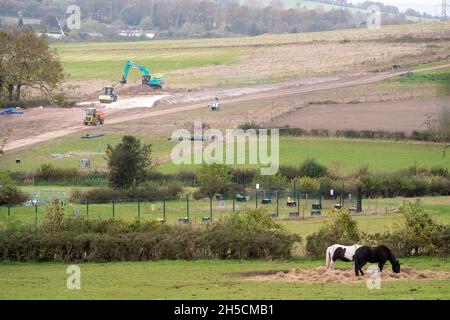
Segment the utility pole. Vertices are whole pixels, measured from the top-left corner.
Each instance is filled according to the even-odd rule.
[[[340,0],[339,6],[339,10],[338,25],[338,29],[341,29],[341,25],[342,21],[344,18],[344,12],[343,5],[344,7],[343,0]]]
[[[447,19],[447,0],[442,0],[442,8],[441,19],[442,21],[446,21]]]

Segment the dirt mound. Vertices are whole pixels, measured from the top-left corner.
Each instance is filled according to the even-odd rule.
[[[324,266],[312,269],[293,269],[288,271],[284,271],[260,272],[262,273],[253,272],[246,274],[240,274],[250,280],[259,281],[278,281],[301,282],[328,283],[342,283],[366,281],[370,275],[366,271],[364,276],[360,277],[356,276],[352,268],[345,269],[337,268],[333,271],[327,270]],[[402,267],[401,273],[397,274],[387,269],[382,272],[381,277],[382,281],[401,280],[439,279],[450,279],[450,272],[436,272],[424,270],[416,270],[410,267]]]

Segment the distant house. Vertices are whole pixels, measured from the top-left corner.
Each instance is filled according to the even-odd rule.
[[[130,29],[124,29],[119,32],[118,33],[119,36],[126,37],[134,38],[141,37],[145,37],[151,39],[155,37],[155,33],[152,31],[145,31],[141,29],[134,29],[128,28]]]
[[[43,33],[35,32],[36,36],[41,37],[43,35],[47,36],[48,38],[57,39],[61,39],[65,37],[65,34],[53,32]]]
[[[87,32],[87,35],[90,37],[96,38],[100,38],[104,37],[103,34],[96,32]]]

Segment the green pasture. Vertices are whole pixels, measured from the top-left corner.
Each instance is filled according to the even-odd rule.
[[[422,72],[414,73],[404,76],[397,78],[398,81],[402,83],[413,84],[421,83],[434,84],[445,85],[450,86],[450,69],[445,70],[439,70],[426,72]]]
[[[334,138],[310,138],[280,137],[280,165],[297,165],[309,158],[313,158],[321,163],[334,168],[345,174],[351,173],[356,171],[363,166],[368,166],[369,170],[373,172],[391,172],[414,165],[426,167],[430,167],[439,165],[450,169],[450,161],[442,156],[442,145],[410,142],[344,139]],[[166,162],[161,164],[157,169],[163,172],[172,173],[181,170],[195,170],[199,166],[186,164],[182,165],[176,165],[171,162]],[[244,165],[241,167],[252,167],[249,165]],[[248,147],[247,149],[247,160],[248,158]]]
[[[0,168],[4,170],[17,171],[28,171],[35,170],[43,164],[49,164],[59,168],[78,168],[80,159],[89,159],[91,163],[91,169],[106,169],[105,151],[108,144],[113,145],[119,144],[123,136],[106,130],[106,136],[93,139],[81,139],[82,133],[77,133],[34,145],[27,148],[7,153],[1,157],[0,164]],[[175,144],[162,138],[151,138],[147,137],[142,137],[142,143],[151,143],[153,147],[153,151],[152,155],[156,158],[165,156],[169,154],[172,147]],[[53,158],[49,156],[52,154],[60,154],[71,155],[67,158]],[[22,163],[18,164],[15,163],[15,158],[20,158]],[[93,134],[99,131],[88,131]]]
[[[166,73],[170,71],[189,68],[195,68],[210,65],[226,64],[231,63],[241,55],[245,50],[240,48],[216,49],[194,49],[172,50],[140,50],[137,48],[109,49],[102,47],[95,47],[89,48],[89,44],[85,47],[73,48],[59,47],[58,52],[61,56],[64,69],[69,75],[69,80],[91,80],[95,79],[114,80],[120,80],[126,60],[130,59],[146,67],[150,72],[157,73],[161,72]],[[129,79],[140,79],[142,73],[130,68]]]
[[[357,283],[327,283],[250,281],[238,273],[272,270],[287,270],[295,268],[312,268],[323,266],[324,262],[320,260],[293,259],[286,261],[236,261],[216,260],[136,262],[104,263],[94,263],[78,264],[81,271],[81,290],[69,290],[66,286],[68,265],[55,263],[0,263],[0,299],[173,299],[324,299],[450,299],[450,282],[446,280],[434,280],[382,281],[380,290],[369,290],[364,279]],[[403,266],[412,266],[418,270],[450,271],[450,260],[446,258],[423,258],[400,259]],[[350,264],[338,263],[339,267],[351,268]]]
[[[280,165],[297,165],[309,158],[313,158],[321,163],[338,170],[345,174],[355,172],[362,166],[367,166],[371,172],[389,172],[415,165],[426,167],[440,166],[450,169],[450,161],[442,156],[442,146],[437,144],[431,144],[411,142],[344,139],[334,138],[312,138],[280,137]],[[0,160],[1,169],[13,171],[27,171],[34,170],[40,167],[42,163],[48,163],[61,168],[76,168],[80,159],[91,159],[91,169],[106,169],[106,164],[104,152],[107,144],[117,144],[122,137],[112,132],[109,136],[93,139],[81,139],[79,133],[31,146],[25,150],[18,150],[6,153]],[[155,168],[162,173],[173,173],[181,171],[196,171],[200,166],[185,164],[177,165],[166,159],[177,142],[172,142],[162,137],[150,139],[143,136],[143,143],[153,143],[153,157],[161,159],[165,159]],[[60,159],[50,158],[51,153],[72,154],[69,158]],[[23,162],[18,165],[14,162],[16,158],[20,158]],[[242,167],[252,167],[252,165],[238,165]]]

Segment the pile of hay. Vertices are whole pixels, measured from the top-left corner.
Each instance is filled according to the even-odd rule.
[[[287,271],[278,271],[258,273],[253,272],[247,275],[247,279],[257,281],[278,281],[301,282],[326,283],[342,283],[366,281],[369,277],[369,273],[365,271],[365,275],[360,277],[356,277],[354,270],[351,268],[337,268],[332,271],[328,270],[324,267],[320,267],[312,269],[294,269]],[[397,274],[392,272],[389,265],[387,265],[381,274],[382,281],[403,280],[437,279],[450,279],[450,272],[436,272],[424,270],[416,270],[410,267],[402,267],[401,273]]]

